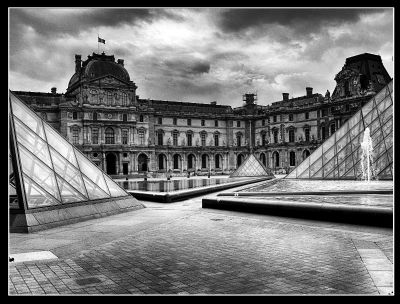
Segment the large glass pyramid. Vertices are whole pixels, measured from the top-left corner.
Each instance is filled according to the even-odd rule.
[[[10,91],[10,133],[9,168],[10,184],[9,188],[10,196],[18,194],[18,199],[20,208],[28,209],[45,207],[108,198],[131,196],[100,169],[89,160],[77,149],[14,95]]]
[[[361,153],[362,155],[361,143],[363,139],[364,131],[367,127],[370,129],[370,135],[372,139],[372,168],[376,179],[393,179],[393,80],[379,92],[370,100],[352,117],[347,121],[330,137],[296,168],[284,178],[339,179],[360,179],[362,175],[361,162]]]
[[[260,160],[256,158],[253,154],[250,154],[244,161],[230,176],[231,177],[242,177],[263,176],[273,176],[272,172],[265,167]]]

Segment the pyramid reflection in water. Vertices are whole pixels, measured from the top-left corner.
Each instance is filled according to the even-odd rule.
[[[372,166],[377,179],[393,179],[393,80],[370,100],[352,117],[348,120],[330,137],[296,168],[284,178],[341,179],[360,179],[362,175],[361,162],[362,151],[361,144],[363,138],[364,130],[369,127],[372,140],[373,157]]]
[[[265,176],[269,176],[273,177],[274,176],[271,171],[266,168],[259,159],[258,159],[252,154],[250,154],[244,161],[230,176],[231,177],[240,177]]]

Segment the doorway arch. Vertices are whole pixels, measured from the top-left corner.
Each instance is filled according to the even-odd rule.
[[[274,152],[273,153],[274,167],[276,168],[280,167],[280,165],[279,152],[276,151]]]
[[[244,159],[244,155],[240,153],[239,155],[238,153],[237,160],[237,168],[241,165]]]
[[[266,157],[264,153],[261,153],[260,155],[260,159],[263,165],[266,166]]]
[[[146,154],[142,153],[138,156],[138,170],[139,172],[148,171],[147,162],[148,162],[148,158]]]
[[[106,156],[106,170],[107,174],[112,175],[118,174],[117,173],[116,169],[117,161],[117,156],[113,153],[108,153]]]
[[[166,170],[167,164],[167,156],[166,158],[165,154],[159,154],[158,157],[158,166],[159,170]]]
[[[301,156],[303,156],[303,160],[304,160],[310,155],[310,151],[306,149],[303,151],[303,155]]]
[[[196,163],[196,159],[194,155],[193,154],[189,154],[188,157],[187,167],[188,171],[190,169],[195,169]]]

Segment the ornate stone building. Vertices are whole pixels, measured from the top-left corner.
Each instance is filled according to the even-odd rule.
[[[75,72],[70,81],[65,95],[57,93],[55,88],[49,93],[13,91],[65,137],[82,151],[95,163],[111,175],[134,175],[145,172],[152,172],[154,176],[163,176],[167,171],[177,176],[193,172],[197,174],[228,174],[238,167],[248,154],[252,152],[268,167],[275,172],[288,172],[296,166],[330,136],[370,98],[391,80],[378,55],[363,54],[348,58],[342,69],[335,77],[337,84],[332,94],[327,91],[324,97],[308,87],[304,96],[289,99],[289,93],[283,93],[282,100],[264,106],[268,101],[257,102],[257,94],[248,93],[243,95],[244,106],[234,108],[218,104],[214,101],[209,104],[143,99],[136,95],[137,87],[124,67],[124,61],[111,55],[93,53],[83,62],[80,55],[75,55]]]

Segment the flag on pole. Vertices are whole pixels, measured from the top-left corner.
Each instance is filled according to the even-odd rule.
[[[98,38],[98,42],[101,43],[105,44],[105,39],[103,39],[99,37]]]

